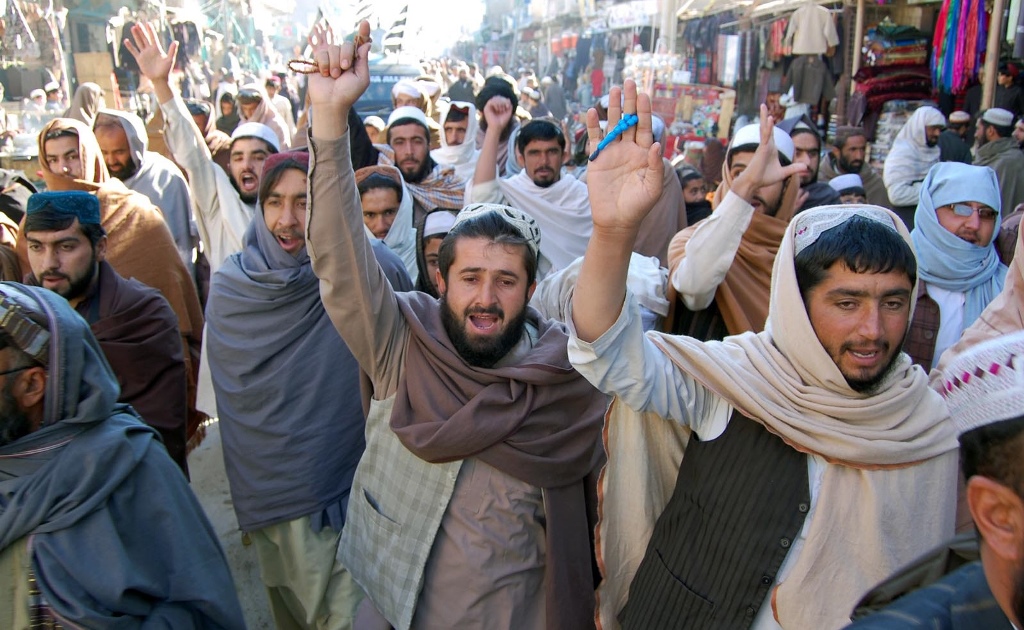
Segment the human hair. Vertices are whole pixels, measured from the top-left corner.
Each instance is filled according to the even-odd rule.
[[[850,139],[860,137],[867,139],[866,133],[862,127],[842,126],[837,129],[834,142],[834,146],[838,149],[842,150]]]
[[[387,126],[387,141],[389,145],[391,142],[391,133],[393,128],[413,124],[424,130],[424,136],[429,144],[430,138],[430,132],[429,128],[416,118],[410,117],[404,117],[398,119]]]
[[[399,182],[383,174],[374,172],[370,174],[364,179],[358,183],[357,187],[360,197],[371,190],[382,189],[394,190],[398,202],[402,202],[403,192],[402,187]]]
[[[451,107],[446,118],[444,122],[456,123],[461,122],[468,119],[468,111],[462,110],[455,107]]]
[[[812,136],[817,140],[818,146],[819,151],[821,147],[821,138],[818,133],[811,129],[801,127],[794,129],[790,134],[791,139],[801,134],[807,134]]]
[[[530,121],[521,127],[520,131],[516,139],[516,147],[519,153],[524,154],[529,143],[538,140],[546,141],[551,140],[557,140],[560,148],[564,151],[566,145],[566,141],[564,135],[559,127],[554,122],[544,119],[536,119]]]
[[[274,164],[263,172],[258,191],[258,198],[261,202],[269,196],[284,174],[287,169],[294,169],[302,172],[304,176],[308,171],[307,164],[294,157],[289,156],[283,158],[278,162]]]
[[[1002,138],[1010,137],[1014,129],[1014,125],[1006,126],[993,124],[983,119],[978,119],[984,129],[987,131],[988,127],[994,129],[999,137]]]
[[[794,261],[798,287],[805,304],[810,291],[826,279],[829,270],[836,262],[841,262],[850,270],[856,273],[884,274],[896,271],[905,273],[913,286],[917,277],[917,262],[912,248],[894,229],[872,219],[856,215],[841,224],[822,233],[816,241],[797,254]]]
[[[197,99],[186,99],[185,103],[190,115],[194,116],[205,115],[209,116],[211,112],[211,107],[207,102]]]
[[[26,215],[23,233],[27,235],[31,232],[54,232],[68,229],[73,225],[77,217],[58,212],[47,207]],[[106,230],[99,224],[80,224],[79,228],[89,241],[94,251],[101,238],[106,237]]]
[[[102,113],[98,113],[95,118],[93,125],[93,130],[94,132],[106,129],[124,130],[124,128],[117,116],[110,114]]]
[[[526,238],[515,226],[501,218],[497,212],[489,212],[456,224],[443,240],[438,253],[438,267],[442,277],[447,281],[449,270],[454,261],[456,242],[462,238],[485,238],[494,243],[506,246],[522,246],[527,276],[527,285],[532,285],[536,278],[538,261]]]
[[[46,133],[44,137],[44,143],[46,141],[53,140],[64,137],[72,137],[78,139],[79,137],[77,130],[70,128],[62,128],[60,129],[54,129]]]
[[[1015,491],[1019,496],[1024,497],[1024,465],[1019,456],[1024,446],[1024,415],[968,430],[960,436],[960,462],[965,481],[976,475],[991,479]]]

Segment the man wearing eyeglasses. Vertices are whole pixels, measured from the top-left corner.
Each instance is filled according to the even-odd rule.
[[[929,370],[936,366],[943,352],[957,342],[963,331],[975,321],[991,300],[1002,291],[1007,269],[1000,261],[993,243],[999,228],[1001,207],[1000,188],[995,171],[988,167],[967,165],[957,162],[943,162],[932,167],[923,181],[911,235],[918,260],[918,299],[912,322],[903,347],[916,363]]]
[[[1019,150],[1017,141],[1013,138],[1014,128],[1014,115],[1009,111],[998,108],[991,108],[983,113],[977,122],[975,138],[978,144],[973,164],[980,166],[987,166],[995,170],[1001,193],[1002,208],[1008,213],[1013,211],[1017,204],[1024,202],[1024,154]]]

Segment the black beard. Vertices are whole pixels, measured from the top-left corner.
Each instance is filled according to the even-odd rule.
[[[838,162],[839,166],[843,173],[851,174],[859,174],[861,169],[863,166],[863,162],[857,165],[847,162],[841,158],[840,158]]]
[[[250,194],[244,193],[241,190],[233,175],[229,175],[229,179],[232,185],[238,194],[241,201],[246,204],[251,205],[255,205],[258,200],[258,192]]]
[[[19,409],[12,392],[15,374],[10,374],[0,394],[0,448],[14,442],[32,432],[31,422],[26,413]]]
[[[852,380],[846,378],[848,385],[856,392],[861,393],[874,394],[879,386],[890,374],[902,355],[902,351],[893,354],[889,362],[879,374],[869,379],[861,380]],[[897,347],[902,348],[907,334]]]
[[[418,169],[418,170],[411,174],[407,174],[404,170],[400,169],[405,182],[414,184],[422,182],[433,169],[432,159],[428,156],[427,158]]]
[[[108,166],[108,171],[110,175],[122,181],[129,179],[138,172],[139,168],[133,161],[129,161],[128,165],[122,170],[115,170]]]
[[[508,323],[507,329],[495,339],[472,341],[465,330],[465,318],[470,313],[482,312],[480,309],[474,309],[464,314],[464,318],[460,320],[448,304],[446,294],[441,294],[440,305],[443,325],[454,347],[461,357],[470,365],[483,368],[491,368],[518,343],[525,329],[526,311],[525,306],[516,317]],[[504,314],[495,308],[489,312],[504,318]]]
[[[90,264],[90,272],[86,275],[76,281],[72,281],[68,278],[69,284],[68,288],[64,293],[56,292],[69,301],[85,295],[91,287],[94,280],[98,274],[98,268],[94,252]],[[41,287],[43,284],[43,279],[41,275],[37,275],[36,280]]]

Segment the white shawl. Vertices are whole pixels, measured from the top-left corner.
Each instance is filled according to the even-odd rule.
[[[431,157],[444,168],[450,167],[454,169],[458,178],[467,181],[473,178],[478,157],[480,152],[476,147],[475,142],[478,126],[477,110],[472,103],[456,101],[451,103],[441,101],[439,105],[440,118],[442,129],[440,136],[441,147],[431,151]],[[449,146],[443,130],[444,123],[453,104],[460,107],[468,108],[468,125],[464,141],[461,145]]]

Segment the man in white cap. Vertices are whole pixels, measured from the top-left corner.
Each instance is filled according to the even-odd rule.
[[[1024,333],[1017,332],[976,346],[958,357],[942,373],[938,384],[945,399],[953,427],[959,436],[962,474],[966,482],[966,499],[979,538],[980,561],[968,563],[929,586],[901,597],[888,607],[851,625],[856,630],[911,628],[1020,628],[1024,619],[1024,461],[1020,456],[1024,443]]]
[[[800,163],[789,178],[740,192],[750,196],[751,202],[746,204],[733,188],[754,158],[761,141],[759,124],[752,124],[740,128],[732,139],[723,168],[723,181],[716,192],[713,204],[715,209],[707,219],[678,233],[672,240],[669,249],[670,282],[683,304],[672,330],[703,340],[720,339],[728,335],[750,331],[759,332],[763,329],[768,312],[772,265],[786,229],[796,212],[800,181],[799,174],[806,171],[806,163]],[[775,158],[782,168],[793,164],[794,146],[789,134],[777,127],[772,127]]]
[[[932,166],[939,162],[940,152],[938,145],[938,138],[945,126],[945,118],[937,108],[924,106],[917,109],[900,130],[884,163],[883,178],[893,209],[911,230],[913,226],[913,214],[917,204],[922,182]]]
[[[244,247],[244,235],[254,216],[264,159],[279,151],[278,135],[263,123],[250,122],[241,124],[231,133],[229,172],[225,173],[213,160],[203,134],[193,120],[182,97],[171,89],[168,80],[177,46],[174,42],[165,54],[151,24],[138,24],[131,29],[134,40],[127,43],[143,74],[151,81],[164,118],[165,139],[176,161],[187,173],[195,204],[197,228],[213,275],[226,258]]]
[[[936,367],[943,352],[956,343],[965,329],[972,325],[986,307],[1002,290],[1007,270],[1000,260],[993,242],[1000,223],[999,185],[991,168],[946,161],[933,166],[923,183],[912,236],[919,267],[918,302],[904,348],[914,361],[926,370]]]
[[[60,84],[56,81],[51,81],[44,85],[45,96],[46,98],[45,109],[51,112],[55,112],[59,114],[63,112],[65,108],[63,101],[63,92]]]
[[[1005,109],[992,108],[985,111],[978,120],[975,137],[978,145],[974,161],[974,165],[991,167],[996,173],[1001,191],[1002,208],[1010,213],[1019,203],[1024,202],[1024,155],[1013,138],[1014,120],[1013,114]]]
[[[430,148],[434,149],[440,147],[440,127],[433,118],[433,103],[426,90],[426,84],[408,77],[397,82],[392,88],[391,94],[392,98],[392,104],[395,109],[406,107],[415,107],[425,114],[430,134]]]
[[[381,143],[385,139],[379,135],[383,132],[386,126],[384,120],[377,116],[370,116],[363,120],[364,127],[372,143],[377,144]]]
[[[971,164],[973,160],[970,144],[966,141],[971,121],[970,113],[962,111],[954,111],[949,115],[947,128],[940,134],[938,142],[940,150],[940,162],[954,161]]]
[[[866,204],[866,193],[861,179],[859,175],[853,173],[838,176],[829,181],[829,185],[840,195],[840,202],[844,204]]]
[[[386,132],[387,145],[377,147],[380,151],[377,164],[397,167],[413,197],[413,226],[421,226],[426,213],[438,207],[454,209],[462,207],[466,181],[458,176],[454,167],[437,163],[430,153],[430,130],[429,119],[420,108],[409,106],[402,106],[394,110],[389,117]]]
[[[418,292],[394,293],[368,248],[347,138],[347,112],[369,85],[368,42],[354,59],[352,44],[314,52],[314,58],[334,63],[309,76],[309,91],[315,111],[311,137],[310,201],[307,218],[308,248],[326,311],[373,385],[374,395],[366,422],[366,450],[356,470],[338,556],[367,595],[362,612],[378,619],[374,626],[458,628],[582,628],[593,625],[594,588],[586,480],[600,462],[600,431],[607,400],[568,366],[565,330],[526,305],[534,289],[540,230],[527,213],[505,206],[478,203],[464,208],[440,247],[438,275],[439,300]]]
[[[881,578],[952,535],[956,500],[956,440],[940,395],[928,387],[926,374],[899,351],[912,311],[916,266],[908,232],[893,213],[871,206],[818,208],[800,214],[789,224],[775,260],[769,323],[762,333],[732,336],[717,344],[653,332],[643,334],[636,301],[625,285],[630,240],[659,192],[658,146],[651,144],[647,99],[627,80],[624,112],[640,112],[638,130],[612,145],[589,168],[595,227],[572,297],[569,357],[574,366],[601,390],[616,396],[603,429],[608,459],[600,484],[601,520],[595,535],[603,580],[598,592],[600,626],[633,628],[840,628],[860,595]],[[780,166],[766,107],[762,109],[758,150],[731,190],[750,213],[755,190],[798,175],[803,165]],[[596,119],[589,116],[588,132],[597,138]]]

